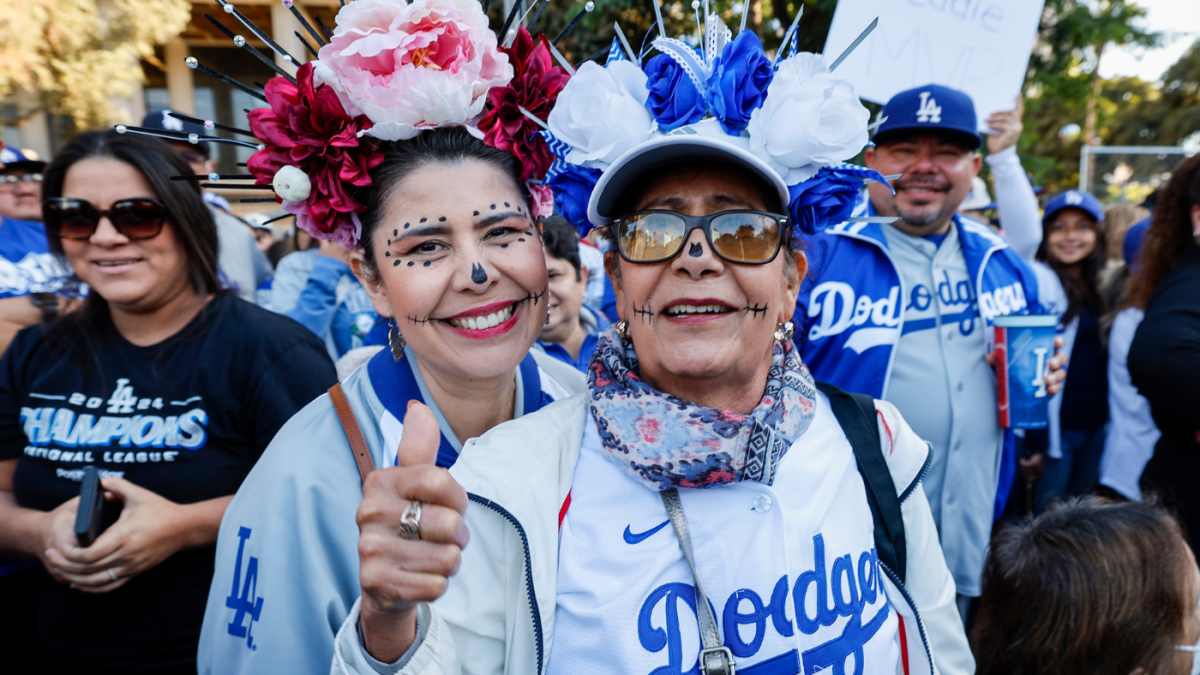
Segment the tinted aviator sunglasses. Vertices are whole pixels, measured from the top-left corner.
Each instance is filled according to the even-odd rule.
[[[694,229],[702,230],[713,252],[721,259],[731,263],[751,265],[767,264],[774,260],[788,234],[788,217],[767,212],[739,210],[722,212],[704,216],[689,216],[669,211],[644,211],[632,213],[613,220],[612,226],[620,256],[628,262],[646,264],[662,262],[678,256]]]
[[[168,212],[163,205],[152,199],[128,199],[115,202],[106,210],[100,210],[86,200],[60,197],[46,200],[43,205],[43,219],[48,232],[61,239],[88,240],[94,235],[102,217],[107,217],[118,232],[129,239],[138,240],[150,239],[160,234]]]

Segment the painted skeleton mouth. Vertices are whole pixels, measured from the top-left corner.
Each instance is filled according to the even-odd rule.
[[[513,316],[516,307],[518,303],[514,303],[494,313],[482,316],[445,319],[446,322],[457,328],[464,330],[485,330],[496,326],[508,320]]]
[[[671,317],[675,317],[704,314],[721,314],[733,312],[732,308],[725,306],[716,304],[698,305],[691,305],[681,304],[671,306],[664,310],[664,314]]]

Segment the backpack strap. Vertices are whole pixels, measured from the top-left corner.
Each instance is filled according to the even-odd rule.
[[[342,387],[339,383],[331,387],[328,391],[341,424],[351,447],[363,483],[375,467],[364,436]]]
[[[832,411],[849,441],[866,488],[866,495],[873,519],[875,543],[879,560],[898,576],[901,583],[905,581],[906,543],[900,502],[891,473],[884,458],[873,397],[865,395],[848,393],[833,385],[818,382],[817,386],[830,400]]]

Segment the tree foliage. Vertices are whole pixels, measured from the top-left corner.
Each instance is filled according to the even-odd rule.
[[[110,99],[128,95],[144,75],[138,59],[153,56],[153,47],[181,33],[191,16],[191,6],[186,0],[0,0],[0,99],[25,102],[5,123],[14,123],[43,112],[69,117],[80,130],[108,125],[115,115]]]
[[[1028,168],[1032,170],[1038,183],[1055,190],[1078,182],[1081,144],[1089,140],[1086,132],[1078,139],[1065,142],[1058,137],[1059,129],[1071,123],[1087,126],[1090,109],[1094,115],[1091,126],[1097,139],[1105,143],[1112,116],[1128,101],[1122,97],[1126,91],[1136,90],[1137,95],[1146,96],[1145,84],[1128,80],[1101,81],[1098,69],[1105,50],[1113,46],[1154,47],[1162,39],[1160,34],[1144,30],[1138,24],[1145,18],[1145,11],[1133,0],[1046,0],[1026,80],[1026,127],[1019,148]]]
[[[819,52],[824,44],[837,0],[776,0],[722,1],[710,0],[710,10],[718,13],[729,27],[736,33],[744,11],[750,12],[747,22],[748,29],[755,30],[769,51],[777,48],[787,27],[802,5],[805,13],[797,31],[801,50]],[[652,0],[605,0],[595,3],[595,10],[586,15],[558,46],[565,56],[575,65],[590,57],[602,60],[615,34],[613,23],[617,21],[634,49],[650,54],[649,44],[658,34]],[[689,0],[662,0],[662,9],[667,35],[696,44],[697,29],[696,16]],[[557,0],[547,5],[533,31],[542,30],[552,41],[584,6],[585,2]],[[499,29],[505,18],[500,0],[494,0],[489,9],[492,25]]]

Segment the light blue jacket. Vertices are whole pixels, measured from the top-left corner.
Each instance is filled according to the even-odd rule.
[[[347,439],[328,395],[323,395],[296,414],[276,435],[242,485],[224,515],[218,536],[213,579],[201,632],[197,664],[200,675],[258,675],[262,674],[323,675],[330,672],[335,635],[360,595],[356,511],[362,499],[362,483]],[[394,466],[408,399],[424,400],[433,409],[443,433],[438,465],[451,466],[462,448],[418,376],[415,382],[401,368],[413,360],[411,348],[397,364],[386,348],[341,383],[377,467]],[[514,416],[518,417],[585,388],[583,373],[534,349],[517,370]]]

